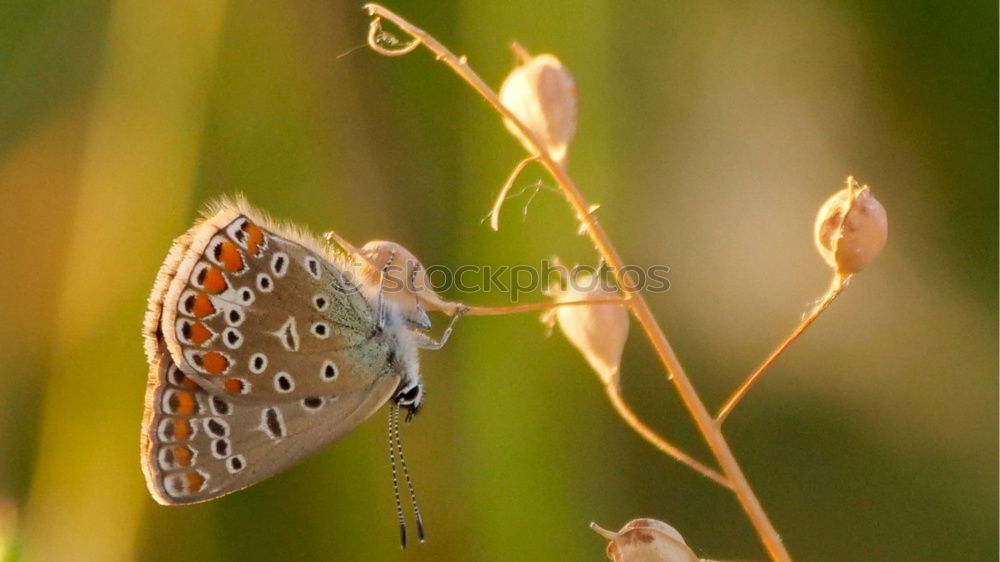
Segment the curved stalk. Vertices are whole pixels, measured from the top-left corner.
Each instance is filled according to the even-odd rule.
[[[783,562],[791,559],[778,534],[745,477],[726,440],[699,396],[641,293],[635,292],[628,302],[630,310],[650,341],[696,425],[718,462],[738,500],[758,534],[761,541],[773,560]],[[438,59],[449,67],[480,94],[501,116],[510,121],[529,142],[539,161],[556,181],[570,205],[580,219],[596,250],[611,267],[620,286],[630,286],[621,273],[625,264],[594,214],[590,212],[590,206],[566,171],[551,156],[534,133],[501,103],[497,95],[469,66],[465,56],[456,56],[433,37],[387,9],[377,4],[366,4],[365,8],[373,18],[372,25],[378,25],[379,18],[386,18],[415,39],[407,48],[420,43],[433,52]],[[385,48],[374,46],[378,51]]]
[[[809,314],[777,347],[753,373],[747,377],[720,409],[715,418],[717,425],[721,426],[728,416],[749,390],[759,379],[763,374],[792,343],[797,340],[814,321],[826,310],[843,290],[850,275],[845,275],[836,274],[828,291],[816,305]]]

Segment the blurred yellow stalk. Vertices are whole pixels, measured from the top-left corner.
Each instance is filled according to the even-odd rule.
[[[207,94],[218,48],[224,11],[223,0],[184,1],[165,4],[135,0],[119,0],[112,5],[104,55],[88,131],[59,306],[59,318],[42,416],[41,436],[24,529],[24,553],[27,560],[100,560],[104,562],[131,560],[143,507],[153,503],[146,497],[138,462],[138,433],[146,375],[140,333],[145,295],[172,236],[185,228],[177,220],[189,208],[202,132]],[[66,185],[66,197],[73,197],[72,188]]]

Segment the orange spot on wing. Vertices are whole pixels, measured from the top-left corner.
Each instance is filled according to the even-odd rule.
[[[209,373],[219,375],[228,367],[229,363],[225,356],[220,353],[212,351],[205,353],[202,357],[202,367]]]
[[[192,430],[189,420],[182,418],[180,418],[173,421],[173,433],[176,440],[181,441],[187,440],[192,434]]]
[[[242,270],[244,266],[243,259],[236,245],[231,242],[227,241],[222,244],[220,258],[221,262],[226,269],[232,272],[237,272]]]
[[[247,222],[245,228],[247,235],[246,243],[249,252],[255,255],[259,254],[260,246],[264,241],[263,231],[256,225],[250,222]]]
[[[199,322],[195,322],[191,326],[190,340],[196,345],[201,345],[210,339],[213,334],[209,329]]]
[[[239,379],[233,378],[229,378],[224,383],[224,387],[230,392],[235,393],[239,393],[243,391],[244,385],[243,381]]]
[[[195,297],[194,305],[192,307],[192,312],[196,317],[201,318],[212,314],[215,312],[215,308],[210,299],[205,293],[198,293]]]
[[[178,391],[176,395],[177,399],[177,404],[176,413],[183,415],[190,415],[194,413],[196,405],[196,401],[192,393],[187,391]]]
[[[184,477],[187,493],[195,493],[200,491],[205,482],[205,477],[196,471],[192,471],[184,474]]]
[[[179,374],[179,384],[186,388],[193,389],[198,389],[198,384],[194,380],[183,374]]]
[[[216,294],[220,293],[227,288],[227,283],[221,270],[215,267],[209,267],[205,274],[204,282],[203,286],[205,291],[209,293]]]
[[[191,449],[186,446],[175,446],[173,449],[176,466],[188,467],[192,465],[193,455]]]

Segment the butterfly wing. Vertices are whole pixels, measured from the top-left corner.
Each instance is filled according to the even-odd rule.
[[[246,487],[289,467],[353,429],[388,400],[399,383],[399,376],[385,368],[390,350],[385,342],[373,337],[375,325],[373,307],[345,274],[344,265],[329,257],[320,244],[306,235],[274,225],[242,204],[228,204],[178,239],[155,285],[146,322],[147,352],[150,368],[143,432],[143,466],[152,495],[163,504],[200,502]]]
[[[298,463],[356,427],[388,400],[398,384],[390,377],[373,378],[368,383],[341,393],[270,404],[236,403],[217,393],[204,389],[181,371],[164,347],[148,389],[142,443],[142,465],[150,492],[159,503],[167,505],[194,503],[215,498],[254,484]]]
[[[289,239],[292,235],[302,241],[304,236],[292,234],[287,238],[261,226],[237,209],[225,208],[198,227],[167,291],[161,322],[166,343],[179,367],[198,381],[230,394],[235,401],[252,394],[252,400],[277,400],[284,394],[295,394],[298,386],[313,387],[316,380],[332,381],[347,365],[327,364],[331,351],[354,355],[373,339],[375,324],[373,311],[362,293],[352,283],[341,264],[328,259],[324,253]]]

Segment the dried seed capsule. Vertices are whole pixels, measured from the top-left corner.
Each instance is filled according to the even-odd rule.
[[[575,80],[554,55],[544,54],[532,57],[522,52],[526,60],[509,74],[502,85],[499,94],[501,102],[523,123],[527,126],[557,162],[565,163],[568,147],[576,132],[577,116],[577,101]],[[504,120],[508,130],[517,137],[529,152],[536,153],[527,140],[510,120]]]
[[[606,551],[608,558],[615,562],[698,562],[698,558],[686,544],[682,536],[671,526],[657,520],[645,518],[631,520],[616,533],[602,528],[595,523],[591,523],[591,528],[596,532],[610,541]]]
[[[605,384],[611,384],[618,374],[623,350],[629,331],[629,318],[625,306],[620,304],[567,305],[557,308],[543,316],[543,321],[550,325],[557,323],[566,337],[583,355]],[[553,290],[557,302],[567,302],[585,300],[603,300],[620,298],[618,292],[604,284],[598,276],[585,272],[576,275],[565,290]]]
[[[849,177],[847,187],[830,197],[821,208],[817,216],[815,227],[815,242],[818,250],[826,262],[841,275],[857,273],[866,267],[880,252],[886,243],[888,230],[887,216],[884,207],[872,195],[868,186],[860,186],[853,178]]]
[[[355,270],[367,283],[368,287],[377,287],[382,274],[382,297],[400,308],[406,317],[419,325],[429,324],[425,311],[437,310],[452,314],[459,305],[442,299],[433,289],[425,268],[417,258],[403,246],[391,241],[369,241],[358,252],[368,261],[358,260],[355,265]]]

